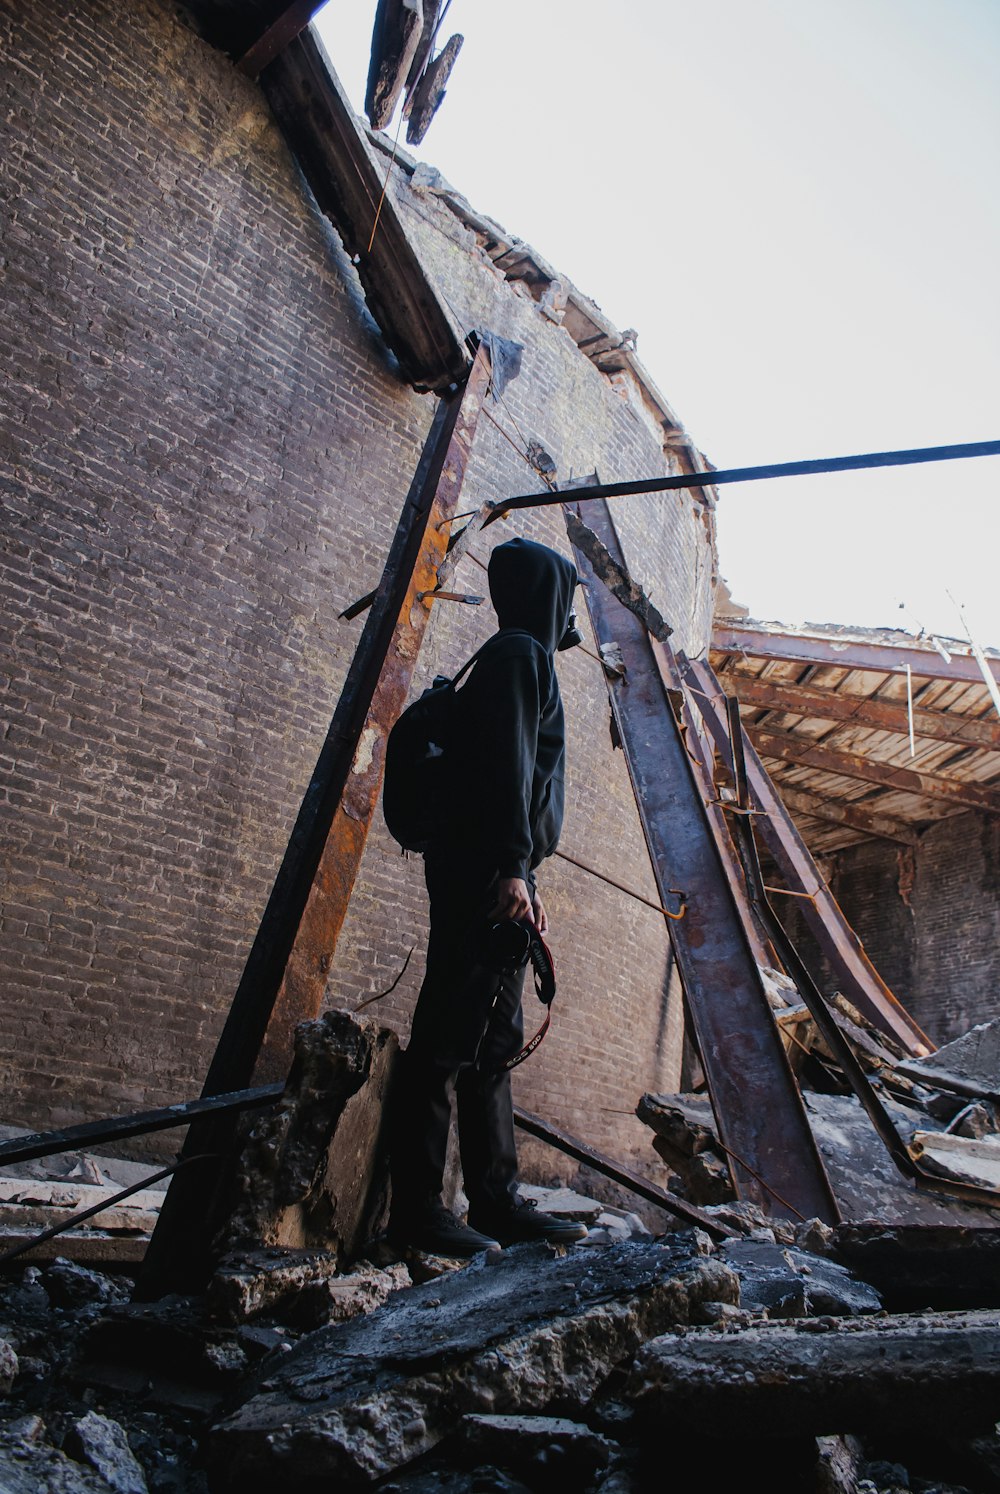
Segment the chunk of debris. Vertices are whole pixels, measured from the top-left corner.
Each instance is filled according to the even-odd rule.
[[[528,1415],[494,1415],[473,1413],[463,1417],[453,1440],[448,1443],[448,1453],[467,1466],[490,1464],[523,1477],[528,1481],[570,1479],[588,1486],[597,1474],[608,1466],[617,1447],[611,1440],[582,1423],[559,1417]]]
[[[888,1225],[874,1221],[841,1224],[832,1234],[837,1256],[882,1293],[891,1311],[985,1307],[1000,1307],[1000,1229],[957,1225]]]
[[[374,1314],[307,1336],[254,1387],[246,1401],[217,1427],[210,1445],[213,1472],[221,1490],[271,1488],[275,1477],[368,1481],[384,1476],[430,1450],[458,1427],[467,1412],[528,1413],[558,1406],[584,1408],[612,1369],[630,1359],[640,1344],[673,1324],[688,1323],[703,1301],[739,1301],[738,1277],[715,1257],[700,1257],[689,1240],[667,1244],[637,1242],[553,1259],[544,1247],[526,1246],[502,1254],[493,1265],[476,1261],[464,1271],[398,1294]]]
[[[945,1088],[953,1087],[960,1093],[1000,1099],[1000,1018],[976,1026],[932,1054],[917,1060],[909,1060],[900,1065],[905,1073]]]
[[[846,1316],[878,1312],[882,1307],[881,1297],[873,1287],[858,1279],[845,1266],[791,1247],[755,1240],[727,1240],[717,1247],[719,1257],[736,1271],[740,1279],[740,1305],[743,1309],[758,1310],[771,1319],[794,1318],[825,1315]]]
[[[64,1440],[64,1451],[78,1462],[91,1467],[115,1494],[148,1494],[145,1476],[131,1449],[124,1429],[117,1422],[90,1410],[85,1416],[73,1420]]]
[[[910,1434],[924,1421],[971,1434],[993,1428],[1000,1391],[1000,1329],[995,1312],[973,1312],[910,1318],[808,1319],[793,1324],[764,1321],[735,1335],[721,1335],[699,1329],[660,1338],[640,1349],[634,1368],[616,1394],[634,1407],[638,1423],[659,1441],[673,1429],[683,1432],[725,1426],[733,1435],[780,1436],[791,1426],[812,1435],[828,1434],[833,1427],[849,1427],[860,1433],[896,1430]]]
[[[210,1316],[219,1322],[236,1324],[263,1317],[276,1318],[297,1328],[312,1329],[375,1310],[395,1291],[411,1285],[411,1278],[403,1264],[391,1264],[384,1268],[363,1264],[344,1274],[338,1271],[335,1257],[326,1251],[292,1251],[269,1249],[232,1256],[220,1263],[208,1287],[205,1306]]]
[[[991,1136],[975,1139],[948,1132],[942,1133],[915,1131],[910,1148],[911,1154],[929,1171],[937,1175],[990,1188],[1000,1188],[1000,1138]]]
[[[238,1200],[219,1245],[223,1254],[265,1245],[295,1249],[319,1247],[330,1252],[340,1263],[357,1256],[384,1214],[388,1184],[382,1137],[387,1095],[398,1048],[396,1035],[371,1020],[332,1010],[295,1028],[295,1058],[281,1102],[252,1125],[238,1171]]]
[[[0,1428],[0,1487],[4,1494],[71,1494],[115,1494],[106,1480],[93,1470],[80,1464],[60,1450],[34,1436],[24,1435],[13,1427]]]
[[[41,1283],[52,1305],[56,1307],[76,1309],[86,1306],[100,1305],[127,1300],[129,1293],[128,1284],[62,1257],[57,1257],[41,1274]]]
[[[19,1370],[18,1359],[14,1349],[6,1339],[0,1337],[0,1394],[5,1395],[11,1390]]]
[[[727,1162],[717,1139],[710,1103],[695,1096],[656,1096],[647,1094],[642,1097],[636,1109],[637,1117],[654,1131],[653,1148],[676,1176],[673,1190],[697,1205],[717,1204],[735,1199]]]

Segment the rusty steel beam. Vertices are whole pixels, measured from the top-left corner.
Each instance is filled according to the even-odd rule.
[[[966,645],[949,646],[950,663],[931,646],[899,645],[848,638],[835,638],[804,634],[779,633],[760,627],[730,622],[713,627],[711,647],[714,651],[757,658],[906,676],[907,663],[913,675],[923,678],[956,681],[984,686],[983,676],[971,651],[959,653]],[[994,658],[987,661],[995,678],[1000,682],[1000,659]]]
[[[914,847],[920,843],[920,835],[914,830],[900,822],[857,804],[825,799],[779,781],[778,790],[785,805],[790,811],[855,830],[866,835]]]
[[[801,913],[830,965],[840,992],[878,1027],[916,1057],[933,1050],[934,1046],[891,992],[872,965],[858,937],[823,880],[810,853],[748,738],[744,743],[746,770],[752,806],[758,812],[754,823],[790,889],[811,895],[799,900]],[[677,661],[720,754],[728,760],[732,752],[723,689],[707,662],[687,660],[682,654]]]
[[[386,735],[405,701],[432,603],[416,594],[431,591],[447,545],[447,520],[454,514],[481,406],[490,386],[491,362],[486,340],[479,347],[467,385],[441,400],[410,488],[369,615],[204,1085],[204,1096],[284,1080],[291,1063],[294,1025],[318,1014],[381,784]],[[210,1117],[192,1124],[182,1154],[218,1153],[219,1163],[179,1173],[171,1185],[146,1256],[136,1294],[150,1299],[170,1290],[199,1290],[211,1267],[210,1241],[226,1208],[236,1128],[231,1116]]]
[[[586,583],[586,601],[599,646],[619,645],[626,668],[624,679],[608,680],[608,688],[662,902],[669,907],[672,888],[684,889],[685,917],[668,925],[721,1137],[728,1150],[735,1192],[772,1214],[837,1219],[837,1208],[768,1002],[759,971],[716,844],[703,797],[654,650],[665,651],[667,646],[652,639],[643,623],[606,590],[588,556],[575,545],[576,566]],[[594,504],[586,518],[617,566],[626,568],[607,504]]]
[[[417,389],[443,392],[466,377],[470,362],[462,331],[424,267],[379,172],[351,106],[315,37],[307,31],[294,40],[269,68],[260,82],[321,210],[329,216],[355,263],[370,311],[409,382]]]
[[[256,78],[310,23],[314,15],[322,8],[326,0],[297,0],[293,4],[285,5],[240,56],[237,63],[239,70],[251,78]]]
[[[961,807],[978,809],[991,814],[1000,814],[1000,792],[993,788],[924,771],[881,762],[859,753],[815,743],[793,734],[749,726],[746,730],[758,751],[764,756],[834,774],[840,775]]]
[[[905,735],[909,734],[909,715],[906,706],[893,701],[837,693],[833,690],[795,684],[760,676],[737,673],[727,674],[727,683],[743,705],[862,727],[868,727]],[[916,735],[961,746],[976,746],[1000,752],[1000,722],[991,710],[991,718],[971,718],[915,707],[913,713],[913,728]]]

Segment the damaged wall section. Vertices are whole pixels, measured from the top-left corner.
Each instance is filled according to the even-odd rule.
[[[10,543],[0,576],[6,646],[14,661],[11,724],[3,745],[9,797],[3,956],[10,983],[0,1043],[8,1122],[53,1125],[196,1095],[363,623],[339,624],[336,614],[377,580],[434,405],[405,387],[365,307],[354,269],[309,196],[258,91],[156,0],[81,8],[60,0],[7,9],[0,20],[8,135],[3,155],[7,289],[0,326],[11,367]],[[484,235],[402,165],[393,173],[396,202],[457,317],[523,344],[522,372],[478,434],[462,507],[528,490],[539,480],[513,448],[521,432],[553,454],[561,478],[595,470],[609,481],[699,459],[635,360],[633,338],[605,331],[605,368],[587,344],[586,299],[548,280],[538,295],[494,261]],[[562,983],[554,1033],[518,1078],[521,1104],[623,1156],[646,1154],[631,1110],[641,1091],[676,1088],[680,1011],[661,917],[563,862],[544,874]],[[654,889],[627,773],[606,732],[607,700],[601,667],[581,650],[560,662],[571,731],[566,849],[649,897]],[[418,987],[426,908],[420,867],[374,833],[335,965],[329,997],[343,1007],[390,985],[412,944],[419,953],[379,1018],[402,1028]],[[707,640],[714,566],[711,506],[686,491],[615,508],[628,561],[688,649]],[[414,687],[462,662],[494,626],[491,612],[438,604]],[[568,550],[555,511],[496,524],[476,550],[520,532]],[[464,560],[456,585],[481,593],[483,571]]]

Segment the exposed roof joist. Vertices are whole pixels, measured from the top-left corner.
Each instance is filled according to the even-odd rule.
[[[983,683],[983,676],[972,653],[952,653],[949,662],[933,646],[923,647],[845,637],[773,631],[766,628],[725,622],[716,624],[712,637],[712,650],[765,659],[904,675],[908,663],[913,674],[922,677]],[[995,679],[1000,680],[1000,658],[992,657],[987,660]]]
[[[277,7],[272,7],[273,15],[254,40],[239,57],[238,64],[241,71],[254,78],[288,46],[309,24],[314,16],[323,6],[326,0],[299,0],[289,5],[286,0],[281,0]]]
[[[758,751],[764,756],[867,782],[961,807],[980,809],[991,814],[1000,814],[1000,793],[996,789],[890,764],[854,753],[815,744],[801,736],[749,726],[748,733]]]
[[[737,690],[741,704],[810,718],[847,723],[907,735],[909,731],[909,714],[904,704],[868,696],[860,696],[793,684],[783,680],[740,674]],[[973,719],[940,711],[935,712],[914,707],[913,728],[917,736],[1000,751],[1000,718]]]
[[[854,830],[867,836],[889,840],[910,846],[918,845],[920,838],[918,832],[896,820],[859,805],[841,800],[826,799],[779,781],[777,785],[780,796],[789,811]]]
[[[388,192],[383,195],[383,182],[349,103],[313,34],[303,33],[269,66],[261,84],[320,206],[335,225],[348,253],[354,257],[369,308],[387,343],[399,361],[405,378],[417,389],[443,392],[464,377],[472,361],[461,331],[426,272]]]

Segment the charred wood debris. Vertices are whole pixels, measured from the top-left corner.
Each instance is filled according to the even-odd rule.
[[[1000,1489],[1000,1231],[995,1213],[921,1191],[896,1172],[787,978],[765,971],[765,984],[846,1223],[780,1219],[736,1199],[706,1092],[643,1096],[638,1105],[670,1193],[706,1221],[701,1228],[581,1167],[575,1187],[529,1188],[544,1206],[587,1222],[590,1237],[570,1250],[524,1244],[469,1263],[392,1250],[381,1231],[388,1199],[381,1126],[398,1045],[375,1021],[334,1011],[297,1029],[295,1065],[281,1097],[243,1115],[236,1186],[206,1292],[142,1301],[140,1261],[163,1193],[146,1189],[4,1267],[0,1295],[0,1490],[103,1494],[253,1494],[283,1480],[303,1494],[350,1487],[421,1491],[549,1489],[561,1480],[608,1494],[658,1487],[672,1475],[727,1489],[756,1475],[771,1488],[823,1491]],[[988,1024],[916,1062],[838,997],[835,1017],[908,1142],[940,1176],[994,1182],[1000,1169],[1000,1022]],[[140,1177],[143,1165],[79,1152],[6,1166],[0,1182],[0,1244],[9,1249]]]

